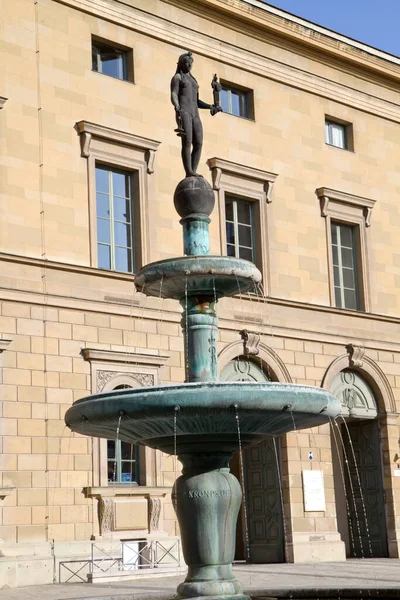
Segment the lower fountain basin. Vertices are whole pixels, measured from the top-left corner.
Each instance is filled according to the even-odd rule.
[[[191,256],[181,257],[155,262],[144,266],[135,277],[135,284],[139,291],[151,296],[181,300],[186,294],[191,295],[195,294],[208,295],[217,299],[221,297],[247,292],[257,293],[257,286],[261,281],[261,274],[254,264],[246,260],[233,257],[221,256]]]
[[[243,382],[221,382],[217,383],[195,383],[143,388],[126,389],[93,395],[79,400],[66,412],[65,421],[69,428],[78,433],[91,436],[112,439],[116,437],[117,426],[120,419],[119,439],[127,442],[140,444],[161,450],[169,454],[175,454],[174,426],[176,421],[176,453],[233,452],[238,449],[237,414],[240,427],[242,446],[259,442],[266,436],[277,436],[298,429],[302,429],[323,424],[340,413],[340,401],[324,390],[308,386],[265,382],[261,383]]]

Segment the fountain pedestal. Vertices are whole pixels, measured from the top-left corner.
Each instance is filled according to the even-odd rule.
[[[217,452],[209,454],[185,454],[177,456],[183,465],[182,475],[176,480],[172,496],[181,531],[183,553],[188,569],[186,580],[177,587],[178,594],[183,598],[202,598],[247,600],[248,596],[243,595],[243,587],[234,577],[232,571],[232,562],[234,558],[236,525],[242,498],[240,483],[229,471],[228,463],[231,457],[230,453]]]

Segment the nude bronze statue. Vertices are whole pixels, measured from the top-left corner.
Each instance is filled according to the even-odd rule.
[[[212,83],[214,102],[212,105],[204,102],[199,99],[199,86],[196,80],[191,73],[193,62],[192,52],[187,52],[179,57],[177,68],[176,72],[171,81],[171,101],[176,111],[177,135],[181,137],[182,149],[181,153],[183,165],[186,173],[186,177],[193,176],[197,176],[197,169],[200,159],[202,149],[203,137],[203,130],[198,109],[209,109],[212,116],[223,110],[219,103],[219,93],[222,87],[215,74]]]

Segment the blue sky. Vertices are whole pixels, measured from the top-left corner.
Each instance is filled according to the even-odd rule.
[[[400,0],[267,0],[268,4],[280,8],[318,24],[400,57]]]

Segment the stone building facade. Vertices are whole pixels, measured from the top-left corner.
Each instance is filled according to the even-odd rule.
[[[342,399],[342,419],[335,424],[297,433],[245,451],[244,472],[247,514],[240,517],[236,555],[254,562],[344,560],[346,556],[399,556],[400,516],[400,473],[398,412],[400,404],[400,255],[398,251],[400,177],[398,173],[400,105],[398,95],[400,60],[254,0],[17,0],[4,2],[1,10],[0,137],[0,375],[1,379],[0,586],[59,580],[61,563],[89,558],[91,539],[111,545],[122,539],[176,539],[179,534],[169,493],[180,467],[174,458],[148,449],[127,450],[115,444],[71,434],[64,426],[63,415],[72,402],[92,392],[183,381],[185,376],[179,306],[171,301],[147,298],[135,291],[133,273],[141,264],[182,254],[181,227],[171,204],[174,188],[183,175],[168,86],[179,54],[191,49],[202,100],[212,102],[211,77],[217,72],[222,82],[225,112],[213,118],[204,110],[204,145],[200,172],[212,182],[217,202],[210,228],[212,254],[249,252],[263,273],[263,288],[219,302],[219,361],[221,377],[229,379],[266,379],[322,386]],[[319,506],[307,506],[305,473],[322,474],[324,494]],[[102,197],[116,202],[101,214]],[[242,479],[237,455],[231,468]],[[120,199],[124,202],[123,219],[117,209]]]

